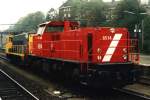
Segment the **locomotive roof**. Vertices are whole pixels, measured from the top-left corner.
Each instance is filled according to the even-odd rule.
[[[65,22],[69,22],[71,27],[72,26],[74,26],[72,25],[77,26],[80,24],[77,22],[69,21],[49,21],[44,23],[43,23],[38,26],[42,26],[48,25],[52,25],[56,26],[54,25],[59,26],[64,26],[64,24]]]

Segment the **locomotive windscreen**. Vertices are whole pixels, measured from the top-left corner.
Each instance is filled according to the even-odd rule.
[[[46,28],[46,32],[62,32],[64,30],[64,26],[49,26]]]

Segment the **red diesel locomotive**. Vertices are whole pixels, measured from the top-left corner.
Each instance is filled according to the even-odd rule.
[[[9,37],[12,44],[7,47],[6,48],[7,57],[16,61],[18,59],[30,64],[37,63],[43,70],[47,72],[56,74],[60,74],[68,78],[71,78],[77,81],[77,80],[81,82],[86,84],[90,84],[98,86],[103,85],[112,86],[125,85],[134,82],[138,77],[138,69],[136,69],[136,65],[139,61],[138,44],[136,39],[131,39],[128,30],[125,28],[98,27],[90,27],[80,28],[78,22],[64,21],[51,21],[53,22],[48,22],[40,24],[38,30],[36,34],[25,34],[27,42],[23,44],[14,44],[20,39],[14,39],[19,35]]]

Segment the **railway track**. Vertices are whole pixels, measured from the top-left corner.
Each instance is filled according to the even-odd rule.
[[[150,85],[150,77],[145,76],[141,76],[140,79],[140,81],[139,82],[143,84]]]
[[[124,93],[131,95],[132,95],[142,98],[146,100],[150,100],[150,96],[139,93],[125,89],[114,88],[114,90]]]
[[[0,55],[0,59],[7,61],[8,61],[10,60],[5,57]]]
[[[0,70],[0,82],[1,80],[0,85],[0,100],[39,100],[38,98],[24,87],[16,81],[14,79],[1,69]]]

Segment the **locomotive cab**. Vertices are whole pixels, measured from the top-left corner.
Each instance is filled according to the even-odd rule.
[[[72,30],[78,29],[79,28],[79,24],[76,22],[65,21],[63,22],[58,21],[54,21],[52,22],[48,22],[40,24],[37,32],[38,35],[42,35],[44,33],[49,33],[47,32],[51,33],[58,32],[62,32]]]
[[[6,38],[6,42],[5,49],[6,54],[8,54],[10,49],[12,48],[12,41],[13,37],[10,33]]]

